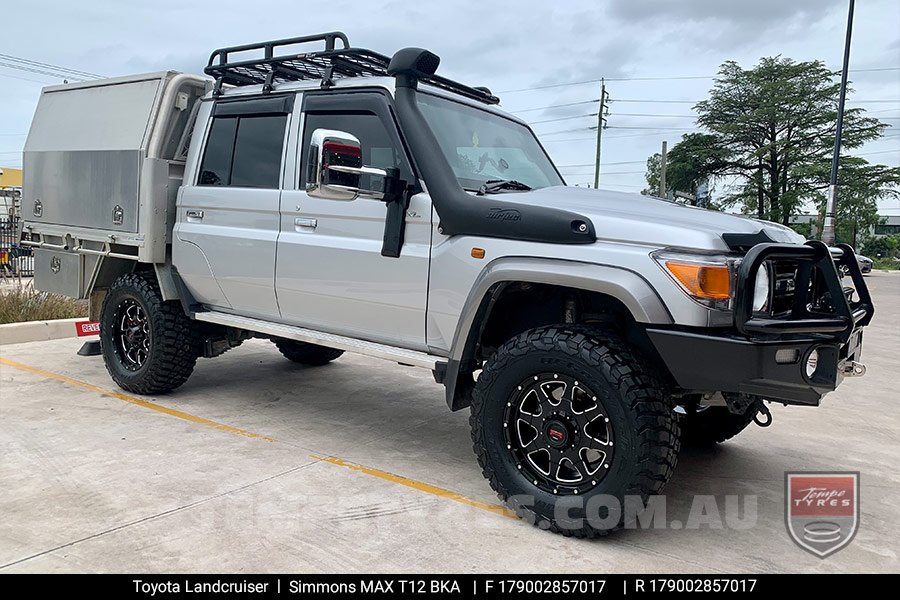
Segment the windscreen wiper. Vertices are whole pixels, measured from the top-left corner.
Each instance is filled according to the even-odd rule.
[[[476,194],[479,195],[484,195],[493,193],[497,193],[503,190],[530,191],[532,187],[515,180],[505,180],[497,179],[495,180],[489,180],[484,183]]]

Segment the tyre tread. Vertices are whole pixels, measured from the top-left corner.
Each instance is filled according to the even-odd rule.
[[[673,406],[662,380],[648,364],[615,334],[584,326],[556,325],[529,330],[508,341],[487,361],[475,387],[469,419],[475,453],[484,476],[502,501],[507,502],[511,494],[490,465],[482,427],[482,412],[491,399],[484,393],[491,383],[510,362],[534,349],[551,350],[556,349],[570,356],[582,358],[586,362],[599,368],[621,395],[643,425],[637,429],[640,471],[625,491],[625,495],[639,495],[644,503],[650,495],[659,494],[674,471],[680,446],[680,435],[678,423],[673,414]],[[581,529],[563,529],[550,519],[537,514],[528,507],[510,506],[518,516],[540,527],[565,536],[590,538],[605,535],[622,526],[610,530],[596,529],[587,524]]]

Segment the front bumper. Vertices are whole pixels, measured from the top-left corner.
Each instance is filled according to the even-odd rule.
[[[693,392],[724,392],[754,395],[791,404],[816,405],[825,394],[835,389],[842,381],[847,366],[860,359],[862,331],[858,329],[847,343],[822,341],[821,337],[791,340],[749,340],[735,333],[715,335],[684,331],[657,329],[648,329],[647,333],[680,388]],[[818,359],[812,375],[807,375],[807,359],[815,349]]]
[[[743,259],[736,279],[733,328],[721,331],[651,328],[646,332],[678,385],[688,392],[723,392],[747,394],[794,404],[817,405],[822,396],[838,387],[846,373],[853,374],[860,370],[853,368],[861,355],[862,330],[872,319],[874,308],[854,252],[849,246],[842,245],[832,251],[820,242],[809,242],[805,245],[756,244]],[[796,290],[789,310],[780,314],[760,314],[751,309],[756,274],[763,263],[785,259],[796,265]],[[842,285],[838,270],[845,267],[854,284],[856,300]],[[814,351],[818,357],[815,367],[808,366],[809,358]]]

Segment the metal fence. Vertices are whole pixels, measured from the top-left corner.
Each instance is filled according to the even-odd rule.
[[[34,273],[34,262],[33,251],[31,247],[25,246],[21,244],[20,219],[19,215],[5,216],[0,216],[0,277],[32,277]]]

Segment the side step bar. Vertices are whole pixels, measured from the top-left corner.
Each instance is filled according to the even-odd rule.
[[[203,321],[269,335],[328,347],[432,370],[437,369],[439,364],[443,366],[447,362],[447,358],[426,353],[318,331],[247,317],[212,311],[195,313],[194,318],[199,321]]]

